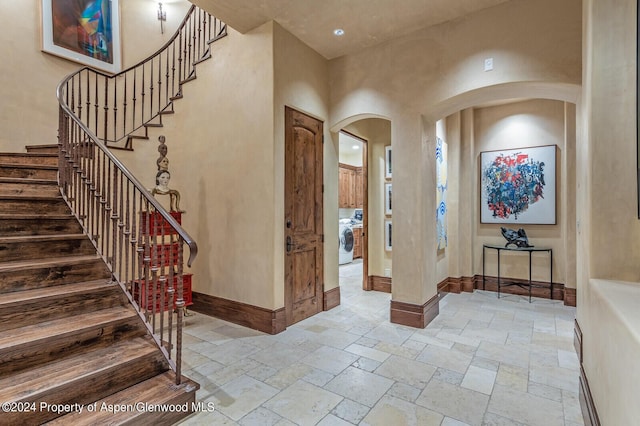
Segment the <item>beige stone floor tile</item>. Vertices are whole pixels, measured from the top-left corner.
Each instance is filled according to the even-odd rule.
[[[342,397],[333,393],[303,381],[298,381],[282,391],[265,403],[264,407],[289,420],[297,424],[304,425],[314,425],[328,414],[342,401]]]
[[[579,388],[579,372],[575,370],[558,367],[552,367],[533,365],[532,363],[529,374],[530,381],[558,388],[565,390],[574,391]]]
[[[495,371],[485,369],[470,365],[465,375],[461,384],[461,387],[479,392],[487,395],[491,395],[497,374]]]
[[[282,418],[281,416],[263,407],[260,407],[255,410],[249,413],[242,418],[238,423],[243,426],[272,426],[278,423]]]
[[[308,355],[308,352],[299,349],[290,345],[283,344],[279,344],[266,349],[264,349],[250,355],[249,358],[254,360],[262,364],[279,369],[282,368],[287,367],[299,361]]]
[[[496,377],[496,384],[500,385],[504,387],[522,392],[527,392],[528,388],[528,375],[529,373],[528,368],[518,367],[506,364],[501,364],[498,370],[498,373]]]
[[[212,393],[211,399],[215,401],[215,409],[236,422],[255,409],[278,393],[278,389],[272,387],[245,375],[243,375],[225,385],[225,386]]]
[[[400,425],[413,426],[437,426],[441,425],[443,419],[442,415],[426,408],[412,404],[400,399],[389,396],[384,396],[371,410],[361,423],[361,425],[380,426]]]
[[[442,422],[440,426],[469,426],[468,424],[449,417],[445,417]]]
[[[483,341],[476,352],[476,355],[481,357],[508,364],[525,368],[529,367],[529,352],[508,347],[503,344],[497,344],[491,341]]]
[[[571,391],[562,390],[562,401],[564,410],[564,414],[565,422],[567,423],[583,425],[584,423],[578,394]]]
[[[490,412],[486,412],[482,425],[485,426],[528,426],[523,423],[518,422],[508,418],[500,416],[496,414]]]
[[[335,416],[331,414],[329,414],[323,418],[318,424],[317,422],[317,426],[351,426],[351,423],[345,421],[340,418]]]
[[[205,413],[207,412],[195,413],[193,414],[178,424],[184,426],[234,426],[239,424],[226,416],[219,412],[214,411],[213,413]]]
[[[562,402],[562,391],[561,389],[545,385],[530,381],[528,385],[528,393],[555,401]]]
[[[391,380],[353,367],[349,367],[343,372],[337,376],[323,388],[372,408],[380,398],[395,383]]]
[[[337,417],[349,422],[353,424],[358,424],[367,414],[371,408],[364,405],[354,401],[347,398],[345,398],[330,412]]]
[[[489,396],[478,392],[435,380],[431,380],[416,401],[417,404],[444,415],[469,424],[480,426],[489,400]]]
[[[382,342],[378,343],[374,348],[381,351],[391,354],[400,356],[406,358],[411,359],[415,359],[418,354],[426,347],[426,344],[420,344],[419,341],[417,346],[422,346],[422,349],[418,349],[411,347],[415,345],[413,345],[411,340],[407,340],[401,345],[391,344],[393,343]]]
[[[564,414],[562,404],[554,401],[527,393],[518,391],[498,385],[496,385],[488,407],[488,411],[531,426],[564,426]]]
[[[387,391],[386,395],[404,400],[413,403],[421,393],[421,389],[416,387],[411,386],[403,383],[396,383]]]
[[[393,355],[383,363],[375,370],[375,374],[418,388],[423,389],[436,371],[436,367],[417,361],[408,359]]]
[[[413,331],[409,331],[400,327],[390,324],[381,324],[370,332],[364,336],[367,337],[379,340],[383,342],[389,343],[397,345],[402,345],[413,333]]]
[[[433,366],[447,369],[461,373],[465,373],[472,360],[473,356],[457,351],[444,348],[437,346],[428,345],[415,359]]]
[[[332,347],[323,346],[319,349],[309,354],[300,360],[300,362],[325,371],[334,375],[337,375],[359,358],[358,355],[340,350]]]
[[[383,362],[390,357],[389,353],[378,350],[357,344],[353,344],[344,349],[345,351],[380,362]]]
[[[295,363],[287,367],[280,369],[277,373],[265,380],[265,383],[269,384],[269,385],[279,389],[284,389],[306,376],[314,371],[313,367],[309,365],[301,363]]]
[[[381,363],[372,359],[364,357],[361,357],[353,363],[352,364],[353,367],[361,369],[365,371],[372,372],[379,367]]]

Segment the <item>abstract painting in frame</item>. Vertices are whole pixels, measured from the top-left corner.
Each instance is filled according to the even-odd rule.
[[[384,225],[385,227],[384,231],[385,245],[385,251],[392,251],[392,221],[390,220],[385,220]]]
[[[385,149],[385,178],[387,179],[391,179],[392,177],[392,147],[390,146],[386,146]]]
[[[392,215],[392,183],[385,183],[385,215]]]
[[[480,155],[481,209],[481,223],[522,224],[556,224],[556,145],[535,147],[483,152]]]
[[[436,214],[437,246],[438,251],[447,248],[447,196],[448,178],[447,159],[448,155],[447,150],[447,144],[441,138],[436,137],[436,187],[437,191],[436,196],[436,205],[437,209]]]
[[[98,69],[114,73],[120,71],[121,65],[121,55],[119,13],[119,0],[42,0],[42,50],[49,53]]]

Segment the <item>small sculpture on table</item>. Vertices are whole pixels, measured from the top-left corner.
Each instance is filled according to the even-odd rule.
[[[508,247],[512,244],[520,248],[534,247],[530,245],[525,230],[521,228],[517,230],[509,229],[501,226],[501,232],[504,237],[507,241],[504,247]]]

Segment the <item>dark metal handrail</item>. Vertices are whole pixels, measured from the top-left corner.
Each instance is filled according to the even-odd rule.
[[[195,75],[195,64],[209,56],[209,43],[226,35],[226,26],[197,7],[193,6],[172,38],[162,49],[141,63],[115,75],[110,76],[90,68],[84,68],[68,76],[56,87],[59,106],[59,186],[63,196],[111,271],[112,279],[120,285],[144,322],[176,374],[176,385],[181,383],[182,331],[185,308],[184,282],[190,277],[183,270],[184,246],[190,248],[187,265],[191,266],[198,252],[196,243],[179,223],[180,212],[168,212],[109,149],[107,144],[124,138],[166,109],[175,97],[181,95],[181,83]],[[173,58],[171,72],[156,80],[152,71],[170,52]],[[167,87],[163,96],[153,97],[155,82]],[[145,89],[151,92],[151,102],[145,115]],[[167,82],[177,75],[178,82],[169,93]],[[142,92],[142,100],[139,105],[135,97]],[[133,113],[132,117],[126,114],[129,104]],[[139,116],[135,112],[138,105],[143,112]],[[169,60],[162,67],[169,71]],[[177,46],[181,52],[175,55]]]
[[[163,113],[172,112],[172,102],[182,96],[182,84],[195,78],[196,65],[210,57],[210,44],[227,35],[227,29],[225,24],[196,6],[192,6],[174,35],[160,50],[137,64],[113,75],[87,67],[83,68],[65,80],[67,86],[65,102],[76,116],[99,138],[108,146],[131,148],[131,135],[138,136],[133,133],[144,127],[161,124]]]

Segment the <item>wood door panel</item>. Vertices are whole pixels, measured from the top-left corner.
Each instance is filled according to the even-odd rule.
[[[285,290],[285,309],[287,326],[322,311],[323,302],[323,241],[322,237],[323,227],[322,217],[323,213],[322,187],[323,179],[323,150],[322,143],[323,125],[320,121],[287,107],[285,111]]]

